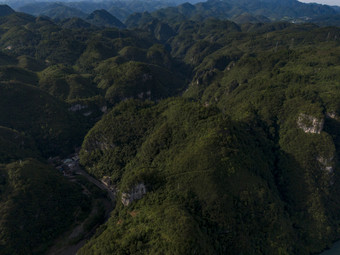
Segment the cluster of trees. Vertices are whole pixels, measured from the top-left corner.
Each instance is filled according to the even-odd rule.
[[[7,164],[0,164],[0,254],[44,254],[55,239],[77,222],[81,222],[88,213],[90,209],[90,199],[82,194],[82,190],[77,184],[72,184],[62,177],[53,169],[49,166],[35,159],[28,159]]]

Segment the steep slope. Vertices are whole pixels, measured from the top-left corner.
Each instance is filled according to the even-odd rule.
[[[88,16],[87,15],[86,21],[94,25],[101,27],[108,27],[125,28],[125,25],[115,17],[105,10],[103,9],[101,10],[97,10],[93,12]]]
[[[63,4],[54,3],[45,8],[39,12],[39,15],[44,15],[49,17],[55,20],[60,20],[68,18],[78,17],[80,18],[84,18],[88,15],[87,14],[80,11],[80,10],[63,5]]]
[[[0,17],[6,16],[11,14],[15,12],[14,10],[7,5],[0,5]]]
[[[98,85],[101,89],[106,89],[105,97],[108,102],[115,104],[127,98],[136,98],[154,100],[160,99],[175,95],[182,91],[184,87],[183,77],[176,75],[172,72],[164,68],[154,65],[133,61],[129,61],[120,65],[114,64],[114,59],[109,59],[98,66],[95,71],[100,74],[96,77],[96,81],[100,81]],[[122,51],[127,50],[127,47],[122,49]]]
[[[63,3],[58,3],[54,2],[50,3],[46,2],[43,2],[39,3],[31,3],[18,8],[19,11],[22,12],[37,16],[46,16],[51,18],[52,19],[60,20],[68,18],[78,17],[80,18],[84,18],[88,15],[87,14],[78,9],[70,7]]]
[[[35,87],[17,82],[2,82],[0,85],[0,90],[2,97],[0,104],[0,125],[20,131],[24,132],[35,140],[37,146],[44,156],[48,156],[63,153],[68,153],[72,151],[74,147],[79,143],[82,136],[82,130],[78,120],[67,110],[66,105]]]
[[[36,74],[23,68],[16,67],[10,66],[3,66],[5,67],[0,67],[0,80],[3,81],[17,81],[33,85],[37,85],[38,81],[38,78]]]
[[[16,160],[28,158],[39,158],[40,154],[36,147],[35,143],[33,139],[25,136],[21,133],[15,130],[0,126],[0,163],[8,163]]]
[[[340,152],[339,27],[321,28],[313,24],[298,25],[291,22],[263,23],[250,24],[255,18],[267,21],[262,15],[271,15],[276,20],[276,13],[286,13],[288,20],[295,21],[295,11],[287,7],[297,1],[262,1],[261,9],[256,9],[251,2],[242,0],[187,4],[153,13],[134,14],[129,21],[134,30],[101,27],[77,28],[85,24],[79,20],[70,20],[76,27],[64,28],[47,18],[17,13],[0,18],[0,79],[0,161],[8,165],[1,165],[0,188],[6,195],[0,207],[1,212],[0,253],[13,254],[42,253],[56,235],[62,231],[55,223],[45,232],[34,230],[42,226],[32,223],[37,215],[47,225],[39,210],[55,209],[57,216],[69,214],[66,224],[72,224],[77,218],[73,211],[66,212],[67,208],[86,211],[79,190],[74,190],[58,178],[51,177],[45,165],[35,160],[25,160],[26,157],[66,156],[83,142],[80,157],[82,165],[96,178],[110,181],[117,194],[117,205],[110,220],[101,228],[78,254],[297,254],[306,255],[318,253],[340,236],[339,162]],[[316,5],[302,5],[310,15],[328,14],[328,10]],[[211,15],[222,18],[232,13],[243,25],[210,17]],[[16,219],[13,211],[24,208]],[[41,204],[36,200],[41,192]],[[84,139],[86,128],[91,129]],[[78,197],[72,202],[72,193]],[[20,226],[18,219],[26,223]]]
[[[16,11],[20,12],[27,13],[32,15],[39,16],[39,14],[45,9],[47,9],[53,4],[46,1],[44,2],[40,2],[36,3],[32,2],[25,4],[24,4],[16,9],[18,10]]]
[[[133,11],[129,9],[116,7],[117,6],[112,6],[112,7],[108,9],[108,12],[115,17],[121,21],[124,22],[127,17],[132,13],[133,13]]]
[[[72,29],[76,29],[87,28],[91,27],[91,24],[79,18],[72,17],[74,18],[70,18],[62,20],[59,22],[60,24],[63,28]]]
[[[329,184],[331,176],[318,165],[305,165],[295,150],[296,159],[288,158],[285,146],[278,150],[257,118],[253,116],[241,121],[234,121],[225,117],[214,107],[203,107],[198,104],[183,100],[168,100],[156,106],[140,107],[138,102],[118,106],[89,133],[82,147],[81,160],[97,176],[110,175],[119,185],[119,196],[124,204],[118,204],[114,214],[104,229],[81,250],[78,254],[91,254],[97,252],[104,254],[121,253],[135,253],[148,254],[158,252],[165,254],[177,253],[182,254],[223,254],[228,253],[279,254],[308,254],[322,249],[324,243],[329,242],[336,229],[335,215],[329,214],[334,208],[325,207],[323,200],[327,197],[331,198],[338,209],[340,204],[333,189]],[[324,148],[332,148],[332,141],[325,134],[306,143],[297,140],[304,148],[304,156],[316,152],[328,159],[333,152],[313,147],[319,143],[328,145]],[[309,183],[314,178],[308,174],[309,170],[319,175],[320,181]],[[278,175],[286,181],[282,187],[277,182]],[[297,224],[303,230],[296,233],[294,229]],[[127,130],[126,121],[135,124]],[[321,236],[315,234],[311,229],[316,227]],[[310,195],[304,187],[314,191]],[[281,196],[289,196],[286,200]],[[323,189],[317,192],[317,187]],[[283,193],[283,186],[287,190]]]
[[[118,204],[111,219],[78,254],[140,253],[183,254],[317,254],[339,236],[338,221],[340,217],[338,158],[340,154],[339,134],[336,130],[339,126],[339,37],[339,28],[322,28],[312,25],[297,25],[282,23],[241,27],[252,32],[246,33],[233,23],[209,19],[204,22],[183,22],[171,42],[173,52],[194,68],[192,82],[184,95],[187,99],[174,99],[162,100],[156,105],[130,101],[119,104],[91,129],[85,139],[81,151],[81,163],[96,177],[110,176],[117,187],[119,200],[123,203]]]
[[[67,99],[69,100],[77,98],[85,98],[94,96],[98,94],[96,86],[92,81],[89,75],[85,75],[77,74],[74,70],[63,65],[52,65],[41,71],[39,77],[39,87],[55,97],[63,100]]]
[[[16,65],[17,63],[17,61],[15,57],[11,56],[10,55],[3,52],[0,52],[0,66],[7,65]]]
[[[226,19],[235,21],[244,22],[242,19],[240,21],[240,16],[249,15],[263,17],[272,21],[287,20],[295,22],[306,22],[319,17],[336,15],[336,10],[329,6],[317,4],[308,4],[302,3],[296,0],[291,0],[287,1],[281,0],[270,0],[266,1],[258,0],[242,0],[244,1],[226,0],[221,1],[217,0],[208,0],[208,1],[195,4],[196,5],[185,3],[176,7],[170,7],[161,9],[152,13],[153,17],[169,23],[174,24],[189,19],[200,21],[205,18],[216,18],[224,20]],[[131,24],[131,17],[129,16],[126,20],[126,24]],[[247,19],[250,22],[258,22],[258,20]]]
[[[106,10],[119,19],[119,20],[124,21],[128,15],[137,12],[153,11],[170,6],[175,6],[186,1],[182,0],[168,1],[163,0],[143,1],[136,0],[124,1],[55,1],[33,2],[29,0],[6,0],[11,2],[11,6],[18,11],[28,13],[37,16],[41,15],[48,10],[52,10],[51,6],[56,4],[61,5],[66,7],[65,10],[77,10],[73,12],[76,16],[79,12],[88,14],[94,12],[94,11],[103,9]],[[198,2],[197,0],[190,2]]]
[[[27,160],[0,166],[0,253],[4,255],[17,254],[43,254],[54,239],[59,235],[70,228],[73,222],[81,219],[87,213],[89,200],[86,196],[81,193],[80,187],[67,181],[50,167],[33,159]]]
[[[42,61],[26,55],[22,55],[17,58],[18,60],[18,65],[19,67],[30,71],[37,72],[42,70],[47,67],[46,66]],[[25,82],[24,80],[23,82]]]
[[[120,104],[109,113],[104,116],[87,135],[85,139],[80,153],[82,164],[88,166],[91,174],[99,178],[105,175],[110,175],[115,181],[120,179],[125,165],[136,155],[137,149],[142,143],[147,131],[153,124],[155,119],[158,117],[157,112],[153,112],[150,108],[153,104],[149,102],[144,103],[137,101],[130,100]],[[118,129],[116,125],[120,126]]]

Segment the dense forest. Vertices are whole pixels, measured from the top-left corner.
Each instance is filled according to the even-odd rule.
[[[116,206],[108,219],[76,254],[314,254],[322,251],[340,237],[340,165],[340,43],[339,10],[328,6],[302,4],[296,1],[265,1],[260,9],[246,1],[227,0],[182,5],[136,13],[126,12],[125,18],[117,17],[109,9],[89,10],[87,14],[58,17],[37,16],[15,11],[4,4],[0,8],[0,254],[45,254],[56,239],[86,217],[91,210],[92,198],[84,195],[80,186],[67,180],[47,163],[48,159],[56,156],[65,157],[80,147],[80,165],[95,179],[109,178],[116,189]],[[58,3],[58,7],[77,8],[76,3]],[[303,23],[302,16],[311,18],[316,23]],[[295,7],[295,13],[289,12],[288,3]],[[52,4],[45,2],[44,11]]]

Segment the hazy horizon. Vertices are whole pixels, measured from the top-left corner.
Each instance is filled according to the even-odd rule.
[[[104,0],[30,0],[24,0],[20,1],[16,0],[0,0],[0,3],[20,2],[26,2],[24,3],[35,2],[78,2],[85,1],[100,2]],[[297,0],[303,3],[314,3],[330,5],[340,6],[340,0]],[[178,0],[173,0],[174,2],[178,2]],[[202,0],[201,2],[203,2],[206,0]],[[183,2],[185,1],[181,1],[179,2]],[[191,2],[193,1],[189,1],[187,2]],[[199,2],[199,1],[195,1],[195,2]],[[105,0],[108,1],[110,0]]]
[[[340,0],[299,0],[300,2],[307,3],[316,3],[320,4],[333,5],[340,6]]]

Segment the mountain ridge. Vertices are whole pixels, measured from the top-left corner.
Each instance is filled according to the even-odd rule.
[[[11,14],[15,12],[12,8],[7,5],[0,5],[0,17],[6,16]]]
[[[102,27],[108,27],[125,28],[125,26],[122,22],[112,15],[107,11],[103,9],[99,10],[96,10],[87,16],[85,20],[90,23],[97,26]]]

